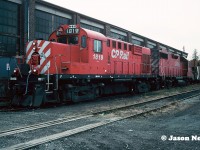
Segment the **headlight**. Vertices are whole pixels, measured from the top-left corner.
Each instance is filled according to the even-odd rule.
[[[20,72],[21,71],[17,68],[15,68],[13,72],[15,76],[18,76]]]
[[[37,69],[35,67],[32,71],[33,74],[38,75],[39,73]]]

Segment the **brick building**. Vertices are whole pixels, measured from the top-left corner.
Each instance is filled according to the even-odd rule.
[[[14,56],[17,54],[24,55],[25,43],[28,41],[35,39],[41,38],[47,40],[49,35],[53,31],[61,24],[79,24],[83,27],[92,30],[103,33],[104,35],[115,38],[130,42],[135,44],[148,47],[156,51],[161,48],[164,48],[174,53],[187,57],[187,53],[181,51],[173,48],[164,44],[127,30],[120,28],[116,26],[90,17],[83,14],[78,13],[65,8],[63,8],[47,2],[39,0],[1,0],[0,3],[0,56],[8,55],[10,56]]]

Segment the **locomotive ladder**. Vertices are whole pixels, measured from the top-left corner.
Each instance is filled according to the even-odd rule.
[[[49,89],[51,84],[53,87],[53,83],[48,83],[50,82],[46,83],[46,86],[45,93],[54,93],[52,92],[54,91]]]

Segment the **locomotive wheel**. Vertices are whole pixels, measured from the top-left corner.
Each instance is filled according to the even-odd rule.
[[[155,90],[160,90],[160,84],[161,83],[157,82],[155,84]]]
[[[134,86],[131,85],[129,88],[129,92],[130,94],[134,94],[137,93],[135,90]]]
[[[95,98],[98,97],[100,97],[102,92],[101,93],[101,88],[100,87],[96,87],[94,90]]]
[[[21,97],[22,96],[16,95],[12,98],[11,103],[11,105],[14,106],[19,106],[21,104],[19,104]]]
[[[144,93],[149,91],[149,87],[147,83],[143,82],[141,84],[140,82],[137,86],[138,92],[140,93]]]
[[[168,90],[169,89],[172,87],[172,81],[168,80],[167,80],[165,84]]]

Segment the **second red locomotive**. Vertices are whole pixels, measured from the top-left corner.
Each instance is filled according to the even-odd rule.
[[[12,104],[17,105],[37,107],[46,102],[65,102],[70,100],[75,102],[83,100],[93,99],[96,97],[103,95],[120,93],[132,91],[139,92],[146,92],[151,89],[157,89],[164,84],[169,83],[184,82],[189,79],[188,74],[188,61],[183,57],[169,53],[164,49],[157,51],[159,61],[157,64],[153,64],[154,60],[151,50],[148,48],[135,45],[120,40],[107,37],[100,33],[82,28],[78,25],[61,25],[58,29],[51,34],[48,41],[40,40],[35,40],[28,43],[26,50],[26,63],[29,67],[29,71],[25,71],[25,69],[16,69],[10,81],[10,93],[13,93],[12,100]]]

